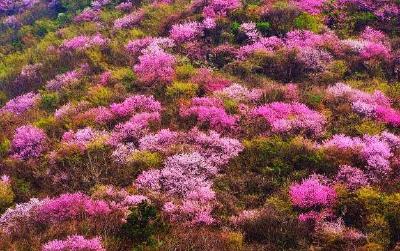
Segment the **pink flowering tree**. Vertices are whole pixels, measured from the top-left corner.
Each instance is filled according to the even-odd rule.
[[[11,143],[11,148],[12,156],[17,159],[26,160],[32,158],[36,158],[40,156],[44,152],[47,139],[47,137],[43,130],[30,125],[28,125],[17,128]]]
[[[150,86],[156,83],[162,83],[166,84],[170,83],[173,79],[175,74],[175,69],[174,71],[176,61],[174,57],[170,54],[166,52],[158,46],[150,46],[145,50],[143,55],[139,57],[139,62],[133,68],[138,77],[140,82],[146,85]]]
[[[334,189],[329,186],[324,184],[316,177],[312,176],[305,180],[300,183],[296,183],[290,186],[289,192],[290,198],[293,204],[299,208],[308,209],[321,206],[326,207],[331,206],[335,201],[336,197],[336,193]]]
[[[299,103],[289,103],[275,102],[266,105],[255,108],[252,112],[252,114],[255,118],[260,117],[267,122],[268,126],[270,126],[272,132],[282,133],[291,132],[301,132],[310,133],[314,135],[320,134],[323,130],[324,126],[326,122],[325,117],[321,114],[308,108],[306,105]]]

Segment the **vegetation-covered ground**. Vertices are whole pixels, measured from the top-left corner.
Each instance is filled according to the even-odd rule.
[[[396,0],[70,0],[0,0],[0,250],[87,251],[124,250],[400,250],[400,1]]]

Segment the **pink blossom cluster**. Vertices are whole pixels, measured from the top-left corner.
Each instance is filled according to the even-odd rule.
[[[133,40],[129,42],[128,43],[125,47],[125,48],[133,57],[137,57],[149,47],[157,46],[163,48],[163,49],[170,48],[174,47],[175,45],[174,41],[172,39],[168,38],[160,37],[156,38],[152,37],[143,37],[145,38],[137,39]]]
[[[169,83],[173,80],[175,73],[175,68],[176,60],[174,56],[166,52],[160,47],[157,45],[151,45],[145,50],[143,55],[139,56],[139,62],[133,68],[139,79],[144,85],[152,85],[155,83]]]
[[[219,130],[232,129],[235,127],[237,119],[236,116],[231,115],[227,114],[223,105],[221,101],[215,98],[211,98],[205,97],[200,98],[196,97],[197,98],[193,98],[189,106],[182,106],[180,109],[180,116],[184,117],[188,117],[192,116],[196,117],[198,122],[203,125],[208,125],[212,128]]]
[[[209,162],[218,167],[225,165],[232,159],[238,156],[243,149],[242,144],[236,139],[231,138],[227,137],[223,137],[218,133],[212,130],[207,133],[203,133],[195,128],[188,133],[187,139],[189,144],[192,144],[199,153],[206,158]]]
[[[81,149],[84,150],[88,147],[90,143],[95,142],[93,141],[104,139],[105,141],[108,137],[108,135],[106,132],[102,131],[97,131],[89,127],[85,127],[87,128],[80,129],[75,132],[71,130],[67,132],[64,133],[62,137],[62,143],[68,145],[72,145],[77,146]]]
[[[0,112],[9,112],[14,114],[19,115],[27,111],[35,106],[38,102],[40,98],[40,96],[41,95],[30,92],[30,93],[25,94],[14,98],[9,101],[5,104],[5,106],[0,109]]]
[[[90,8],[83,10],[81,13],[74,17],[74,22],[81,23],[85,22],[98,21],[99,19],[99,12]]]
[[[113,191],[109,195],[108,200],[102,199],[95,199],[80,192],[63,194],[54,198],[46,198],[41,200],[33,199],[26,203],[18,204],[13,208],[9,208],[0,218],[0,226],[1,230],[8,234],[16,234],[22,226],[33,227],[39,224],[46,225],[59,224],[65,221],[88,220],[93,224],[100,222],[114,225],[122,224],[127,215],[127,211],[131,206],[135,206],[147,199],[145,196],[135,195],[130,195],[124,191]]]
[[[394,126],[400,126],[400,112],[391,107],[391,100],[384,95],[380,90],[376,90],[371,94],[362,91],[351,87],[345,84],[341,83],[337,83],[337,84],[328,88],[327,91],[328,94],[335,98],[342,98],[351,102],[353,110],[363,115],[377,119]]]
[[[398,17],[400,13],[400,6],[394,2],[388,1],[381,1],[359,0],[340,0],[336,2],[336,7],[340,10],[344,8],[348,8],[356,10],[372,12],[379,20],[384,21],[390,21]]]
[[[197,22],[186,22],[188,23],[177,24],[173,25],[170,32],[170,36],[175,42],[180,43],[186,42],[194,39],[202,34],[203,30],[203,26],[201,23]]]
[[[365,162],[365,169],[367,172],[367,177],[372,181],[377,181],[384,177],[391,171],[390,160],[394,152],[399,147],[399,139],[396,135],[386,132],[379,135],[373,136],[365,135],[361,138],[357,137],[351,137],[343,135],[334,135],[331,139],[324,142],[320,147],[327,149],[333,149],[345,151],[353,151],[359,155]]]
[[[8,12],[12,11],[17,12],[22,12],[26,10],[31,8],[38,3],[39,3],[39,0],[3,0],[1,1],[0,2],[0,13],[4,12]]]
[[[85,64],[81,64],[80,68],[60,74],[56,75],[54,79],[47,81],[46,85],[46,89],[56,91],[60,90],[65,87],[72,85],[77,82],[78,82],[81,77],[87,72],[89,71],[89,65]]]
[[[169,129],[163,129],[158,132],[159,133],[153,134],[148,134],[143,137],[139,140],[139,149],[141,150],[154,151],[163,152],[167,152],[171,146],[176,144],[180,141],[180,134]]]
[[[123,29],[130,28],[140,23],[144,17],[144,13],[145,14],[143,10],[139,10],[124,16],[115,20],[114,23],[114,28],[118,30]]]
[[[120,11],[130,11],[133,7],[133,3],[129,1],[124,1],[126,2],[122,2],[115,7],[115,9],[119,10]]]
[[[211,187],[210,179],[217,173],[217,168],[209,164],[205,158],[198,153],[194,152],[189,154],[180,154],[169,157],[165,163],[164,168],[160,170],[154,170],[146,171],[137,178],[135,183],[142,188],[158,188],[158,190],[163,191],[170,195],[185,196],[198,187]]]
[[[98,34],[97,35],[89,36],[85,36],[83,35],[72,38],[68,40],[65,40],[60,47],[62,50],[67,51],[82,51],[89,48],[98,46],[99,47],[103,47],[107,45],[108,43],[108,39],[104,38],[102,35]]]
[[[36,221],[44,223],[60,223],[60,222],[72,219],[77,219],[83,216],[88,217],[96,218],[97,217],[106,217],[111,214],[113,210],[107,202],[102,200],[95,200],[86,195],[82,193],[75,193],[71,194],[63,194],[58,197],[50,199],[45,199],[45,202],[40,205],[36,210]]]
[[[326,121],[324,116],[321,114],[308,108],[306,105],[300,103],[294,102],[292,103],[274,102],[269,104],[262,106],[253,109],[252,114],[255,117],[262,117],[267,123],[271,128],[272,132],[280,133],[294,131],[300,131],[309,132],[316,135],[322,133],[324,125]]]
[[[36,158],[40,156],[44,152],[47,139],[47,137],[43,130],[30,125],[28,125],[17,128],[11,143],[11,152],[13,157],[18,159],[25,160],[32,158]]]
[[[291,184],[290,188],[289,193],[292,203],[296,206],[304,209],[308,209],[321,206],[324,207],[329,207],[335,202],[336,198],[336,193],[334,189],[327,185],[321,183],[321,182],[316,176],[312,176],[299,183]]]
[[[20,231],[21,223],[29,223],[35,221],[35,215],[34,213],[36,209],[42,205],[45,201],[40,200],[35,198],[31,198],[28,202],[17,204],[12,208],[8,208],[0,217],[0,228],[4,233],[11,234]]]
[[[275,36],[270,36],[272,37],[260,38],[259,40],[247,45],[240,47],[237,53],[237,57],[240,59],[244,59],[255,52],[271,52],[278,49],[283,47],[285,42],[281,39]]]
[[[333,58],[331,54],[324,50],[321,50],[309,47],[302,48],[304,49],[299,50],[297,56],[299,61],[303,63],[304,67],[306,70],[315,71],[322,71],[326,69],[327,65],[331,62],[332,62]]]
[[[219,90],[220,90],[230,85],[231,85],[231,81],[215,74],[213,74],[211,70],[207,68],[200,68],[196,73],[191,79],[190,81],[193,83],[197,84],[209,92],[213,92]]]
[[[64,240],[54,240],[50,241],[43,245],[42,250],[43,251],[68,251],[72,250],[77,251],[106,251],[106,249],[102,246],[101,239],[100,237],[96,237],[91,239],[86,239],[85,237],[78,235],[71,235],[73,236],[69,236]]]
[[[93,0],[91,4],[91,5],[93,8],[94,9],[98,10],[107,5],[112,1],[110,0]]]
[[[232,85],[221,90],[214,92],[214,93],[217,97],[228,98],[236,101],[237,102],[254,102],[258,100],[262,97],[263,93],[264,92],[260,89],[253,89],[249,90],[249,89],[241,85],[237,84],[232,84]]]
[[[341,183],[348,187],[349,189],[354,190],[359,189],[357,188],[363,187],[369,185],[369,181],[367,175],[361,169],[353,167],[346,165],[342,165],[339,171],[336,176],[336,181]]]
[[[67,117],[72,116],[81,112],[82,112],[88,108],[89,104],[87,101],[80,101],[80,102],[73,104],[70,102],[58,108],[54,113],[54,117],[59,120],[63,120],[62,119]]]
[[[254,22],[249,22],[247,23],[242,23],[239,28],[239,30],[245,34],[249,40],[255,42],[259,40],[262,36],[258,31]]]
[[[203,16],[206,17],[214,18],[220,16],[225,16],[231,11],[239,8],[242,6],[240,1],[238,0],[210,0],[212,1],[207,1],[207,5],[204,9],[203,12]]]
[[[324,0],[292,0],[293,4],[297,6],[300,9],[311,14],[320,14],[324,6],[324,4],[328,1]]]
[[[213,165],[218,167],[226,164],[233,158],[237,156],[243,149],[243,147],[239,141],[233,138],[223,137],[218,133],[214,131],[210,131],[207,133],[199,131],[196,127],[187,133],[181,132],[173,132],[168,129],[164,129],[155,134],[149,134],[143,137],[139,141],[139,150],[157,151],[163,153],[169,153],[174,146],[183,145],[185,148],[190,149],[199,153],[209,161]]]
[[[172,220],[181,220],[186,221],[192,224],[210,224],[214,221],[211,215],[212,207],[212,202],[215,198],[215,194],[211,188],[211,179],[218,171],[216,167],[209,164],[208,161],[197,152],[187,154],[180,154],[169,157],[165,163],[164,168],[160,170],[155,169],[143,172],[136,180],[135,183],[139,188],[163,192],[171,196],[176,196],[182,199],[180,203],[171,201],[164,204],[164,211],[171,216]]]
[[[133,115],[128,121],[123,123],[117,124],[111,133],[108,143],[115,146],[122,143],[132,142],[136,143],[147,131],[148,127],[151,123],[160,122],[160,112],[144,112]]]
[[[172,221],[182,221],[190,225],[209,225],[215,222],[215,220],[212,215],[213,205],[213,201],[215,198],[215,192],[208,187],[199,187],[194,190],[190,192],[183,201],[179,203],[170,201],[164,204],[163,211],[169,216]]]
[[[140,112],[157,112],[161,111],[161,106],[160,102],[156,101],[153,96],[138,95],[134,95],[127,98],[121,103],[117,103],[111,104],[109,108],[112,113],[119,117],[125,117]]]

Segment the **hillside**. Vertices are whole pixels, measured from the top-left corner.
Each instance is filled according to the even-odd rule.
[[[170,250],[269,250],[400,250],[400,0],[66,0],[0,0],[0,250],[85,251]]]

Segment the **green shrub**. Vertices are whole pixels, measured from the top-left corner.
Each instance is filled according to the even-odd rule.
[[[175,99],[184,98],[190,98],[195,96],[197,92],[198,88],[198,86],[196,84],[180,82],[174,82],[173,84],[167,87],[166,94],[168,96]]]
[[[123,238],[132,240],[134,243],[139,244],[152,245],[157,244],[156,234],[163,232],[167,229],[167,225],[163,220],[160,214],[155,206],[147,203],[142,203],[137,207],[131,209],[126,221],[122,228],[121,233],[121,237]]]
[[[8,207],[12,205],[15,196],[10,184],[9,181],[4,181],[0,180],[0,213],[3,213]]]
[[[294,19],[294,27],[301,30],[309,30],[317,33],[318,32],[319,32],[321,25],[318,19],[314,16],[306,13],[303,13]]]
[[[196,70],[195,69],[191,64],[187,63],[185,64],[183,64],[176,67],[176,77],[177,79],[183,81],[181,80],[186,80],[193,76],[194,75]]]
[[[101,86],[97,86],[89,88],[87,97],[88,101],[95,105],[96,106],[104,106],[110,103],[111,100],[113,96],[113,94],[111,90],[109,88]]]
[[[155,153],[147,151],[136,151],[138,152],[134,152],[129,158],[128,161],[131,163],[135,163],[141,165],[145,167],[145,169],[157,167],[162,165],[162,160],[161,156],[157,153]]]
[[[256,23],[256,27],[261,33],[265,34],[270,30],[271,26],[272,25],[268,22],[264,22],[266,21],[262,22],[258,22]]]
[[[56,92],[48,92],[44,91],[39,94],[41,94],[40,107],[45,110],[50,112],[57,108],[59,106],[60,100],[59,94]]]

